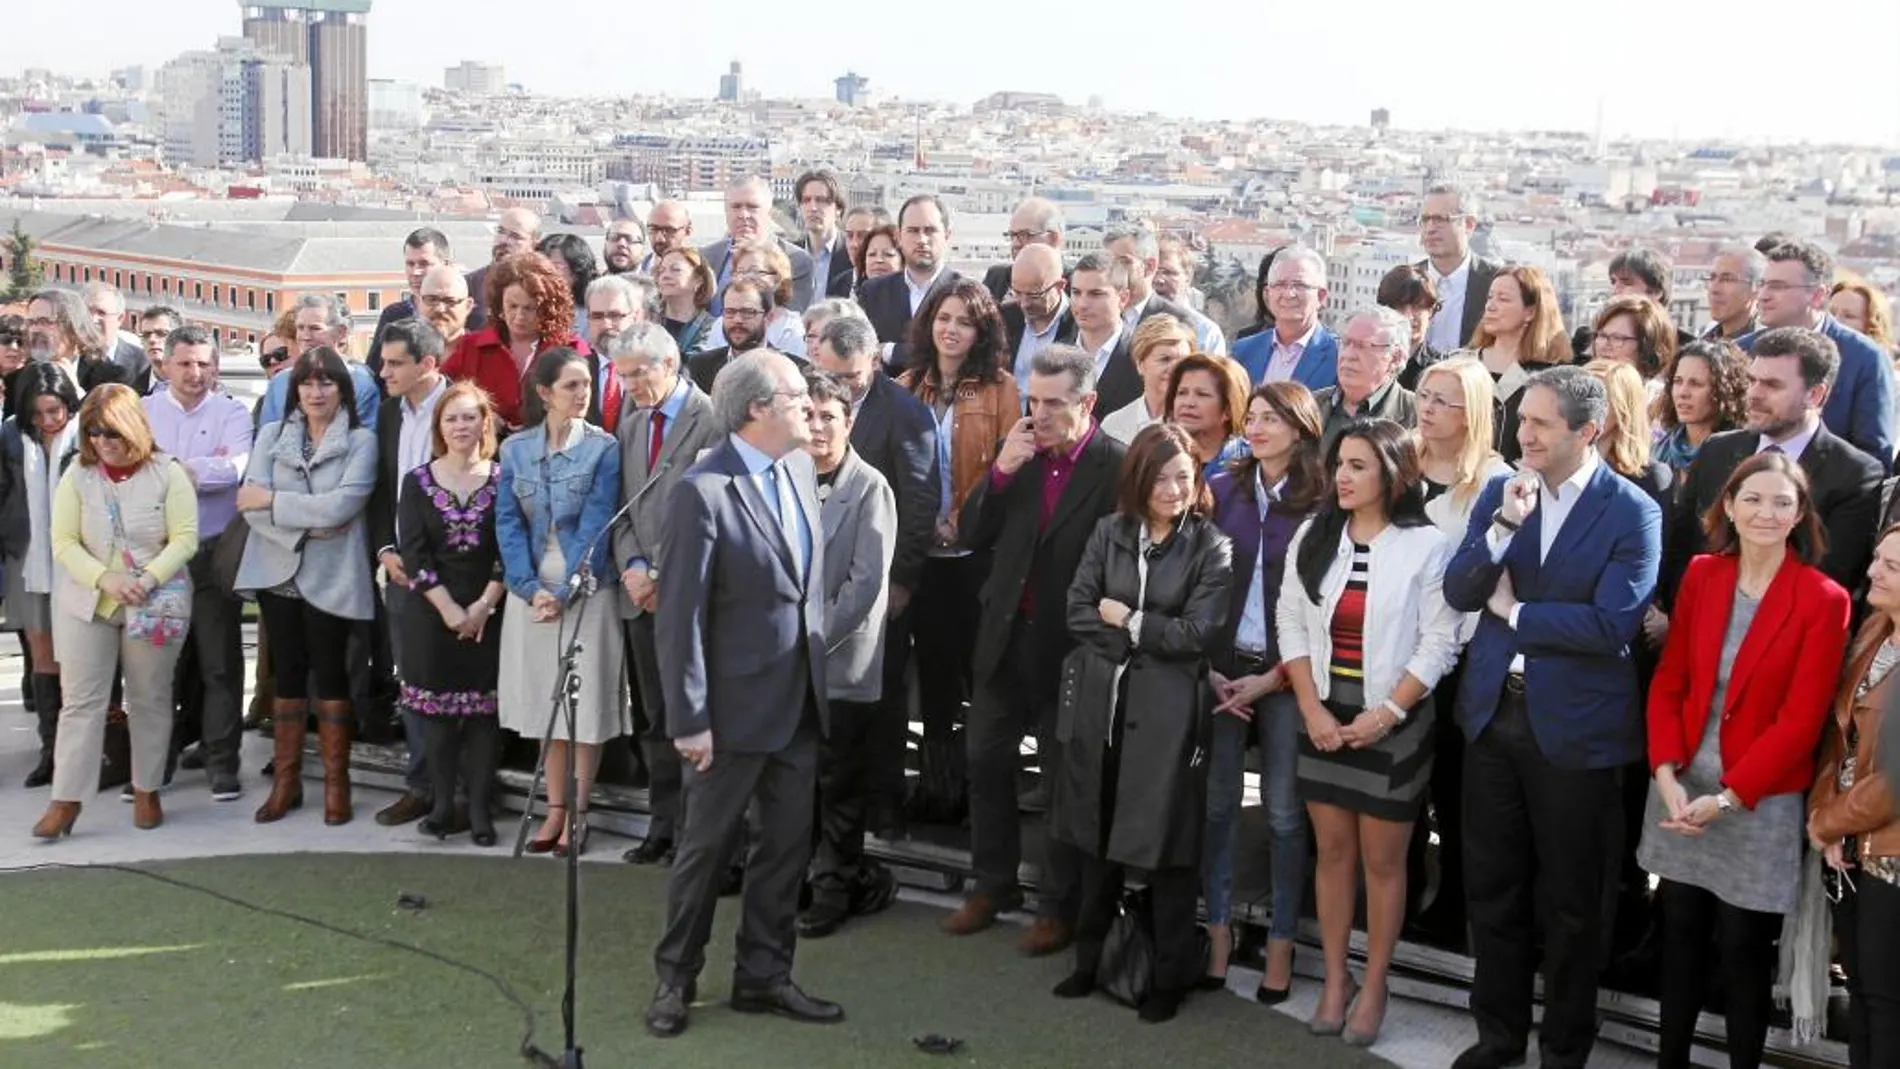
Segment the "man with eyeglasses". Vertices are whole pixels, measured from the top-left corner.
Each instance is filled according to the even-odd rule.
[[[1612,296],[1634,295],[1647,297],[1660,307],[1667,319],[1671,300],[1671,285],[1673,266],[1667,258],[1652,250],[1638,246],[1625,249],[1612,258],[1608,270]],[[1580,362],[1594,357],[1594,330],[1589,324],[1582,324],[1572,334],[1572,348]],[[1678,348],[1695,340],[1695,336],[1677,327]]]
[[[603,260],[608,274],[623,276],[640,273],[646,241],[646,228],[637,218],[615,219],[608,227],[603,242]]]
[[[1744,351],[1752,351],[1754,342],[1766,330],[1796,326],[1818,332],[1832,341],[1839,354],[1839,370],[1822,411],[1822,420],[1830,431],[1876,459],[1884,470],[1892,470],[1896,437],[1893,401],[1893,372],[1887,356],[1868,338],[1844,326],[1825,311],[1834,269],[1832,257],[1815,243],[1793,240],[1767,251],[1763,279],[1757,293],[1761,330],[1736,341]]]
[[[440,231],[424,226],[413,231],[405,239],[402,250],[405,279],[409,291],[403,299],[385,306],[379,316],[364,363],[372,372],[380,377],[382,336],[385,328],[396,321],[420,317],[419,298],[423,279],[433,267],[451,262],[450,242]]]
[[[1029,247],[1040,245],[1057,251],[1059,264],[1065,227],[1064,218],[1058,205],[1042,197],[1030,197],[1021,202],[1013,212],[1005,236],[1010,241],[1012,262],[993,266],[986,271],[983,283],[1001,305],[1006,306],[1010,298],[1015,260]]]
[[[1226,356],[1227,344],[1222,328],[1203,312],[1204,297],[1193,286],[1192,280],[1197,256],[1185,241],[1172,237],[1159,240],[1157,265],[1152,282],[1154,292],[1182,307],[1188,314],[1186,325],[1194,332],[1199,352]]]
[[[123,295],[114,286],[97,281],[85,285],[81,295],[89,314],[104,340],[105,358],[120,369],[124,376],[121,380],[142,395],[150,392],[152,380],[151,361],[147,358],[142,340],[123,335],[121,328],[124,320],[125,306]]]
[[[899,242],[905,266],[902,272],[866,281],[860,289],[858,298],[881,341],[887,346],[886,365],[899,368],[904,364],[910,321],[935,289],[963,277],[946,263],[951,234],[949,211],[935,195],[923,194],[907,199],[898,212]]]
[[[172,331],[184,325],[182,318],[175,310],[165,306],[151,306],[140,312],[137,323],[137,333],[149,362],[154,382],[151,392],[156,392],[164,385],[166,374],[164,363],[167,341]]]
[[[771,215],[772,202],[770,186],[762,177],[746,177],[730,185],[725,194],[726,238],[703,246],[699,250],[702,258],[714,272],[721,290],[732,280],[732,248],[736,242],[761,240],[770,235],[786,254],[792,268],[793,296],[787,307],[802,312],[812,302],[814,289],[812,258],[804,249],[776,234]],[[723,312],[722,298],[716,298],[710,310],[715,316]]]
[[[680,201],[668,199],[656,202],[650,210],[646,222],[646,235],[650,251],[640,265],[640,273],[651,275],[663,257],[672,249],[690,246],[692,235],[692,220],[686,205]]]
[[[1170,314],[1182,323],[1192,323],[1194,315],[1191,310],[1157,293],[1152,285],[1159,265],[1160,249],[1158,236],[1147,223],[1138,221],[1109,227],[1104,236],[1104,250],[1128,269],[1129,301],[1122,314],[1124,328],[1131,333],[1140,321],[1156,314]]]
[[[1706,291],[1711,321],[1699,336],[1704,340],[1735,340],[1758,329],[1756,291],[1762,280],[1767,261],[1765,256],[1750,246],[1738,243],[1724,248],[1714,259]]]
[[[1034,356],[1054,344],[1074,344],[1078,330],[1068,295],[1068,281],[1063,277],[1060,253],[1050,245],[1028,245],[1018,253],[1008,281],[1011,300],[1001,306],[1009,349],[1014,355],[1013,373],[1019,383],[1026,382]]]
[[[850,260],[854,265],[862,262],[863,248],[871,232],[877,228],[891,223],[888,213],[880,207],[860,206],[849,210],[844,217],[842,226],[846,249]],[[853,293],[857,284],[854,274]]]
[[[419,287],[417,302],[421,318],[431,326],[442,338],[446,349],[450,351],[467,332],[473,304],[467,286],[466,278],[452,264],[442,264],[431,268],[425,273]]]
[[[1293,246],[1282,251],[1273,261],[1266,288],[1275,326],[1234,343],[1232,357],[1245,367],[1252,383],[1295,380],[1315,392],[1337,383],[1338,338],[1319,321],[1319,312],[1326,299],[1326,264],[1319,254],[1305,247]]]
[[[608,350],[613,339],[631,324],[648,321],[649,302],[652,286],[649,280],[607,274],[591,282],[584,293],[590,335],[588,339],[596,366],[594,389],[590,393],[587,421],[615,434],[622,416],[623,389]]]
[[[775,308],[772,285],[760,280],[741,277],[725,289],[721,325],[727,345],[691,355],[687,361],[689,375],[702,391],[710,395],[714,381],[721,369],[744,353],[765,347],[765,324]]]
[[[491,265],[509,256],[533,251],[541,237],[541,217],[527,208],[511,208],[500,215],[491,247],[491,263],[467,274],[468,291],[474,303],[467,324],[469,330],[478,330],[485,326],[487,316],[485,282]]]
[[[1471,253],[1469,238],[1476,227],[1478,207],[1474,196],[1455,184],[1441,183],[1431,186],[1424,195],[1419,222],[1421,244],[1428,256],[1416,265],[1430,272],[1440,306],[1424,339],[1435,351],[1449,353],[1464,347],[1479,324],[1491,283],[1503,265]]]
[[[1411,326],[1403,314],[1388,308],[1375,306],[1358,309],[1347,322],[1339,342],[1337,385],[1319,390],[1314,397],[1324,418],[1321,455],[1329,455],[1334,441],[1351,422],[1360,419],[1385,419],[1411,430],[1417,425],[1417,400],[1414,394],[1396,381],[1399,370],[1405,365],[1411,346]]]
[[[846,298],[850,296],[855,282],[855,273],[840,223],[840,215],[845,205],[843,192],[836,176],[827,170],[806,172],[797,179],[795,190],[800,214],[805,227],[806,248],[813,261],[814,288],[822,286],[824,297]]]

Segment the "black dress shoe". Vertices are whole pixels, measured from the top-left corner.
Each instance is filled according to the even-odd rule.
[[[1459,1054],[1452,1064],[1452,1069],[1507,1069],[1525,1064],[1526,1056],[1523,1050],[1513,1051],[1499,1047],[1479,1043]]]
[[[49,785],[53,777],[54,765],[52,753],[48,751],[42,753],[36,766],[23,781],[23,787],[30,789]]]
[[[633,848],[623,852],[623,860],[631,864],[644,865],[669,863],[674,841],[668,838],[655,838],[649,837]]]
[[[1154,989],[1138,1008],[1139,1020],[1148,1023],[1162,1023],[1173,1019],[1177,1014],[1183,997],[1180,991],[1166,989]]]
[[[696,983],[690,982],[683,986],[660,984],[645,1015],[645,1027],[650,1034],[660,1038],[671,1038],[680,1035],[688,1025],[688,1007],[697,998]]]
[[[811,997],[798,988],[796,984],[788,980],[775,986],[762,988],[749,988],[735,984],[730,1001],[731,1008],[736,1012],[749,1013],[770,1013],[803,1023],[832,1024],[843,1020],[844,1012],[838,1004]]]
[[[845,904],[834,899],[827,899],[823,901],[816,901],[797,917],[797,933],[802,938],[823,938],[836,932],[852,914]]]
[[[1092,994],[1096,987],[1096,980],[1093,970],[1078,970],[1059,982],[1051,991],[1055,997],[1066,999],[1084,998]]]
[[[893,873],[887,867],[867,861],[859,879],[854,881],[850,895],[849,910],[852,915],[865,916],[880,912],[890,907],[897,897],[897,882]]]

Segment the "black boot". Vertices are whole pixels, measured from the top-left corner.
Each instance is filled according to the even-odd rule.
[[[36,700],[36,714],[41,745],[41,752],[38,764],[22,783],[27,789],[50,785],[54,767],[53,753],[59,715],[63,702],[60,678],[57,673],[36,673],[31,678]]]
[[[455,787],[462,743],[460,717],[421,717],[424,738],[410,742],[425,746],[426,762],[432,784],[433,812],[419,824],[422,834],[445,840],[455,825],[454,801]]]
[[[461,753],[463,786],[466,792],[471,839],[476,846],[491,848],[497,841],[492,812],[492,792],[500,751],[500,735],[498,717],[490,715],[469,717],[462,727]]]
[[[18,632],[23,664],[21,687],[21,700],[24,711],[30,713],[36,712],[36,694],[35,671],[30,644],[24,631]]]

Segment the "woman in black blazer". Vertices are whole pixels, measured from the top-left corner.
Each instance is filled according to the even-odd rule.
[[[1118,908],[1127,868],[1143,870],[1151,899],[1154,952],[1150,994],[1138,1009],[1146,1022],[1170,1020],[1204,971],[1195,930],[1212,702],[1206,672],[1229,609],[1230,543],[1209,518],[1211,502],[1189,434],[1172,423],[1142,429],[1128,450],[1115,509],[1095,526],[1067,596],[1067,620],[1078,646],[1065,662],[1055,737],[1062,743],[1052,798],[1050,834],[1081,854],[1082,903],[1076,929],[1075,971],[1053,990],[1059,998],[1081,998],[1093,991],[1106,935]]]

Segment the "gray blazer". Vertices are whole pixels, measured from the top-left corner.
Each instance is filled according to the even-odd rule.
[[[890,564],[894,555],[897,532],[895,495],[882,475],[851,448],[820,506],[825,554],[824,631],[826,638],[826,693],[831,700],[870,703],[881,699]]]
[[[757,480],[729,439],[689,467],[668,501],[669,531],[662,548],[655,641],[664,676],[666,735],[676,739],[711,730],[716,753],[777,753],[791,744],[809,701],[816,706],[820,730],[828,730],[824,635],[825,545],[811,457],[797,450],[785,459],[813,541],[810,568],[801,581],[793,555]]]
[[[686,379],[688,392],[679,414],[666,431],[656,469],[648,469],[653,411],[649,409],[635,409],[624,413],[616,433],[621,452],[621,503],[635,502],[623,523],[616,528],[613,541],[615,571],[624,571],[635,558],[644,558],[650,567],[657,566],[666,529],[667,503],[676,484],[698,457],[724,440],[707,395]],[[641,613],[625,595],[623,585],[620,600],[622,618],[631,618]]]
[[[250,527],[235,585],[242,592],[268,591],[294,578],[300,595],[313,607],[343,619],[368,620],[373,618],[374,598],[366,524],[366,508],[376,484],[377,444],[373,430],[361,427],[351,429],[344,414],[332,422],[309,461],[303,460],[304,417],[298,410],[281,422],[264,425],[256,438],[243,483],[273,490],[271,508],[243,513]]]
[[[801,313],[809,307],[814,298],[813,262],[809,253],[800,245],[787,240],[783,236],[773,235],[791,265],[793,277],[793,296],[787,307]],[[722,239],[700,247],[701,256],[717,279],[724,275],[729,248],[729,239]]]

